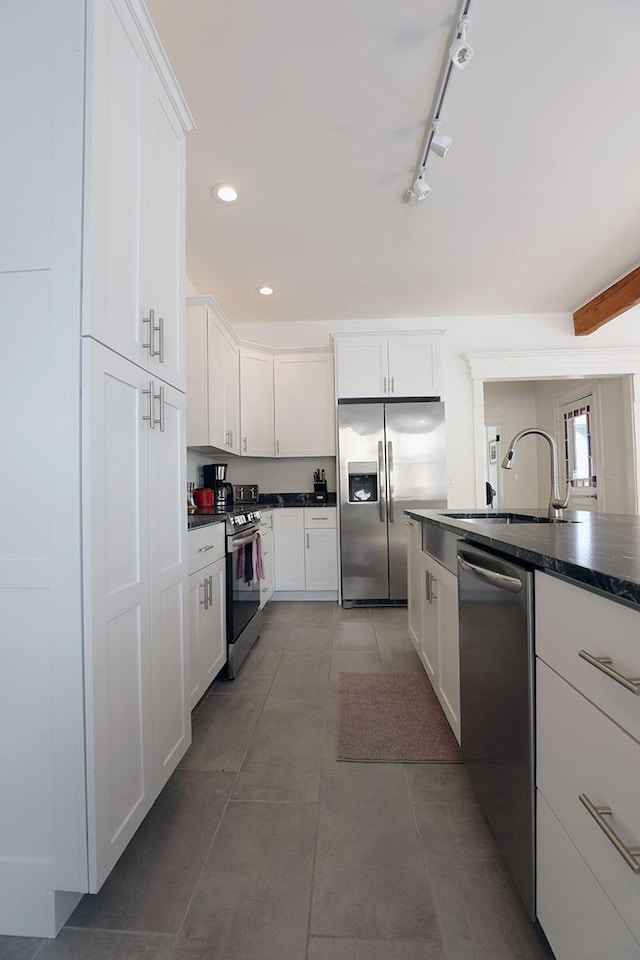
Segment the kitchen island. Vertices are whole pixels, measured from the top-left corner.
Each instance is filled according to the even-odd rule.
[[[589,960],[609,956],[622,960],[640,957],[640,812],[637,801],[640,780],[640,518],[565,511],[564,522],[548,522],[544,510],[513,511],[512,522],[501,522],[495,511],[407,511],[409,530],[409,622],[411,636],[444,708],[465,749],[465,704],[460,704],[457,573],[455,556],[462,541],[534,571],[534,629],[530,663],[534,737],[529,756],[511,756],[500,765],[501,777],[527,763],[535,770],[535,832],[536,916],[558,960]],[[476,643],[478,656],[490,648],[502,605],[484,602],[481,585],[473,597],[478,632],[466,632],[463,643]],[[473,696],[485,696],[487,716],[495,715],[494,684],[508,691],[509,677],[497,677],[495,663],[489,654]],[[518,522],[526,514],[530,522]]]

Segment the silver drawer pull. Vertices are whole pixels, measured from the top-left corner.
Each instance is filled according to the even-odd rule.
[[[637,695],[640,695],[640,679],[626,677],[611,667],[612,659],[607,656],[595,656],[584,650],[579,650],[579,656],[591,665],[602,672],[607,676],[618,683],[626,689]]]
[[[198,552],[206,552],[214,548],[214,547],[213,543],[212,545],[207,545],[202,547],[198,549]]]
[[[585,794],[580,794],[579,799],[604,833],[634,873],[640,874],[640,862],[637,861],[640,856],[640,847],[635,846],[631,847],[626,845],[604,818],[606,816],[611,816],[612,812],[611,808],[607,806],[596,806],[592,802]]]

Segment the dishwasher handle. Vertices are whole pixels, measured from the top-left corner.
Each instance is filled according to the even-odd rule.
[[[490,570],[472,563],[458,554],[458,562],[462,568],[478,577],[478,578],[491,585],[515,593],[522,591],[523,583],[519,578],[513,577]]]

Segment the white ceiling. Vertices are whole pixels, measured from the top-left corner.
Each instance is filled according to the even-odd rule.
[[[443,131],[455,139],[445,160],[432,156],[426,172],[433,193],[415,209],[401,202],[414,174],[445,53],[458,10],[458,0],[232,0],[146,0],[199,129],[188,138],[187,231],[187,274],[201,293],[214,295],[231,321],[380,318],[572,311],[640,261],[640,2],[630,0],[472,0],[469,38],[476,55],[465,71],[454,71],[443,111]],[[229,181],[239,188],[241,201],[225,207],[209,197],[212,185]],[[254,288],[267,282],[278,290],[272,298],[258,297]]]

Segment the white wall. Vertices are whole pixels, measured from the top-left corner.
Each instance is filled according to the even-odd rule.
[[[625,315],[612,321],[588,337],[575,338],[571,315],[567,313],[526,315],[474,317],[328,322],[323,321],[236,324],[235,328],[241,338],[275,347],[328,347],[332,332],[415,330],[445,330],[442,345],[442,359],[447,428],[447,453],[449,473],[449,505],[454,508],[476,505],[472,383],[464,354],[475,351],[506,351],[574,349],[576,354],[576,377],[581,375],[580,354],[594,348],[609,346],[640,346],[640,308],[634,308]],[[510,376],[506,365],[505,377]]]
[[[498,463],[500,464],[512,437],[522,429],[536,425],[536,403],[535,384],[528,382],[515,381],[488,383],[484,385],[485,424],[500,425],[500,442],[498,446]],[[538,464],[539,454],[546,455],[547,450],[540,450],[542,444],[547,445],[545,439],[533,436],[526,438],[518,445],[511,470],[498,469],[499,497],[500,510],[539,506]]]

